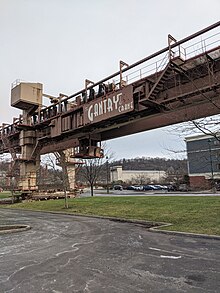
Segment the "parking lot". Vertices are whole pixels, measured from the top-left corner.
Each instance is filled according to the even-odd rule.
[[[0,292],[13,292],[18,293],[33,292],[105,292],[109,293],[120,292],[166,292],[170,293],[183,292],[219,292],[220,284],[220,256],[219,251],[220,241],[216,239],[211,239],[162,234],[148,231],[145,227],[136,224],[115,222],[110,220],[36,212],[0,209],[0,224],[26,224],[32,226],[30,231],[0,235]]]
[[[214,193],[208,190],[209,191],[190,192],[192,191],[186,192],[182,192],[178,191],[174,192],[174,191],[169,192],[165,190],[155,190],[145,191],[125,190],[127,189],[119,190],[115,190],[111,189],[108,194],[106,189],[95,189],[94,192],[95,196],[220,196],[220,192],[218,191]],[[83,193],[80,194],[80,197],[84,197],[91,196],[90,190],[89,189],[85,189]]]

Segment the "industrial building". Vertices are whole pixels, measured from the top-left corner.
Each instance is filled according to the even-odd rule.
[[[211,188],[214,183],[220,182],[220,133],[219,136],[207,135],[198,135],[185,138],[186,143],[188,160],[188,172],[190,180],[190,186],[193,188],[198,189]]]
[[[135,183],[139,184],[150,183],[162,183],[166,176],[166,172],[165,171],[153,170],[124,170],[123,171],[122,166],[115,166],[110,168],[110,178],[111,182],[120,182],[129,183],[135,184]]]

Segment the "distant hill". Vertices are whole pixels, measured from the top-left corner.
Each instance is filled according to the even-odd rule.
[[[123,170],[160,170],[167,171],[172,170],[179,171],[179,172],[187,174],[187,161],[186,159],[182,160],[178,160],[162,158],[161,158],[140,157],[142,158],[124,159],[115,161],[111,163],[111,166],[115,166],[119,165],[122,166]]]

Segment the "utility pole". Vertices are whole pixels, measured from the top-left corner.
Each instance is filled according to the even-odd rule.
[[[106,156],[106,180],[107,190],[107,194],[109,194],[109,165],[108,156]]]

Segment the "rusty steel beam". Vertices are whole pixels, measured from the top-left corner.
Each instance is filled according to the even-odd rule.
[[[54,140],[50,140],[50,143],[48,144],[43,145],[41,149],[40,148],[40,153],[41,155],[49,153],[54,153],[52,152],[60,151],[72,148],[79,146],[79,140],[75,138],[70,138],[72,137],[68,138],[67,138],[60,141]]]
[[[192,104],[187,107],[187,106],[172,110],[170,112],[160,113],[155,114],[147,117],[141,118],[138,120],[130,121],[129,124],[126,124],[113,129],[107,130],[102,132],[101,135],[102,140],[104,141],[125,136],[141,132],[171,125],[197,119],[204,117],[210,116],[210,114],[215,115],[220,113],[220,93],[214,101],[215,105],[209,102],[197,104]]]

